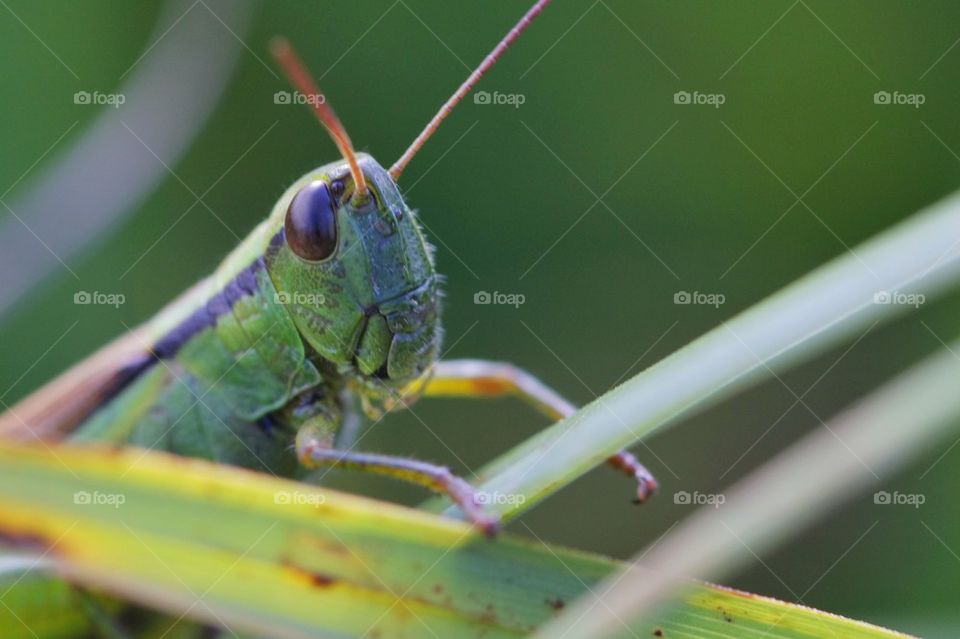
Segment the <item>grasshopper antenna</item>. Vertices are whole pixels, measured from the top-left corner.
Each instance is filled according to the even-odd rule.
[[[551,0],[538,0],[487,56],[440,109],[402,155],[392,166],[389,170],[391,176],[396,182],[412,158],[432,135],[441,123],[487,71],[491,68],[507,49],[545,8]]]
[[[271,42],[271,51],[275,59],[282,68],[293,86],[307,96],[315,96],[308,101],[315,115],[330,135],[348,164],[355,186],[355,195],[361,197],[366,194],[367,188],[365,177],[360,169],[352,143],[343,125],[332,108],[323,100],[314,98],[322,95],[304,64],[286,39],[278,37]]]

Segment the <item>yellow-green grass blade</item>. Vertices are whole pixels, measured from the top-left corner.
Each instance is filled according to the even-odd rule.
[[[34,447],[0,442],[0,534],[8,542],[51,563],[69,579],[166,612],[268,637],[491,638],[524,636],[559,613],[564,606],[621,565],[598,556],[503,535],[490,541],[465,524],[419,511],[209,463],[141,451]],[[742,629],[780,619],[778,637],[894,637],[895,633],[799,607],[706,585],[696,585],[667,617],[649,620],[649,631],[673,632],[672,636],[721,638],[744,636]],[[2,637],[22,624],[13,618],[0,617]]]
[[[654,431],[677,425],[684,419],[841,342],[863,335],[878,323],[915,309],[907,304],[890,304],[891,294],[910,294],[931,299],[960,283],[960,191],[926,208],[903,222],[843,254],[725,322],[578,410],[575,414],[536,434],[478,470],[478,489],[483,493],[509,495],[514,498],[492,502],[489,507],[508,520],[541,503],[544,499],[602,463],[613,453],[648,438]],[[447,500],[431,499],[428,508],[461,517],[462,513]]]
[[[671,530],[668,536],[636,557],[643,570],[626,569],[595,588],[604,604],[598,607],[595,597],[584,597],[537,635],[543,638],[562,636],[568,639],[607,639],[630,636],[626,624],[646,625],[644,619],[669,604],[672,593],[685,587],[689,575],[707,579],[721,578],[796,535],[847,499],[909,462],[916,455],[955,431],[960,420],[960,395],[955,390],[960,371],[959,342],[955,342],[892,379],[724,491],[723,505],[703,507]]]

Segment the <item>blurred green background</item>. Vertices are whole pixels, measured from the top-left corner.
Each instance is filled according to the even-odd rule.
[[[521,106],[464,101],[410,166],[400,182],[438,247],[438,267],[448,278],[445,317],[447,356],[501,359],[526,367],[577,403],[584,403],[812,269],[960,186],[960,46],[960,6],[952,2],[576,2],[557,0],[477,88],[524,98]],[[457,2],[406,0],[399,2],[274,2],[257,6],[249,29],[233,29],[244,44],[227,90],[192,146],[145,202],[70,265],[31,290],[2,321],[0,389],[7,405],[146,317],[215,266],[237,241],[208,208],[241,237],[263,217],[289,182],[337,156],[334,146],[304,107],[274,104],[273,94],[290,88],[269,71],[268,38],[284,33],[299,49],[359,147],[389,165],[474,66],[527,8],[527,1]],[[647,506],[631,506],[631,484],[608,469],[598,469],[510,526],[518,533],[626,558],[655,540],[693,508],[673,502],[676,491],[716,493],[890,376],[958,334],[959,297],[934,302],[839,349],[646,442],[635,451],[661,479],[663,492]],[[960,635],[960,523],[954,490],[960,476],[960,450],[947,442],[876,488],[925,495],[922,507],[877,505],[868,493],[725,584],[932,636]],[[171,24],[159,2],[7,0],[0,9],[1,191],[18,179],[74,121],[79,123],[33,171],[35,175],[83,134],[100,110],[73,104],[75,91],[121,91],[122,75]],[[441,461],[466,474],[543,426],[544,420],[516,402],[421,401],[412,413],[393,415],[365,436],[363,447]],[[413,504],[424,498],[420,491],[376,478],[339,474],[335,485]],[[127,302],[118,308],[74,305],[77,290],[124,293]],[[478,291],[523,294],[523,306],[475,305]],[[721,307],[674,304],[680,291],[723,294]],[[877,91],[924,96],[922,106],[874,103]],[[213,32],[227,28],[203,3],[182,3]],[[723,95],[722,106],[675,103],[678,92]],[[83,225],[62,202],[62,224]],[[203,202],[179,219],[214,182]]]

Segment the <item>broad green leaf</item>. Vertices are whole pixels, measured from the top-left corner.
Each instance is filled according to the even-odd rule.
[[[524,540],[506,533],[491,541],[463,523],[414,510],[222,466],[136,450],[55,449],[1,443],[0,454],[0,536],[20,548],[38,554],[70,579],[170,613],[268,637],[491,638],[522,637],[558,614],[563,607],[619,567],[617,562],[598,556]],[[894,637],[896,633],[787,604],[711,586],[697,585],[668,617],[648,620],[650,634],[660,629],[669,636],[724,638],[742,636],[740,627],[774,626],[778,637]],[[20,621],[0,616],[2,637],[25,636]]]

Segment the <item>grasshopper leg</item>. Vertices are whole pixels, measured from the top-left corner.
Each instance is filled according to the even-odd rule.
[[[298,433],[296,440],[297,457],[302,465],[308,468],[327,466],[353,469],[385,475],[420,485],[446,495],[458,505],[473,523],[489,536],[495,535],[499,527],[499,518],[483,509],[474,489],[468,482],[452,473],[448,468],[430,463],[396,456],[333,449],[332,439],[321,430],[305,425]]]
[[[508,396],[517,397],[551,419],[558,420],[575,413],[576,407],[531,374],[509,363],[467,359],[440,361],[435,367],[432,375],[422,388],[422,383],[416,383],[409,389],[412,394],[421,393],[425,396],[485,398]],[[643,503],[656,491],[658,484],[653,475],[629,451],[620,451],[608,459],[608,463],[614,468],[636,479],[637,485],[636,503]]]

